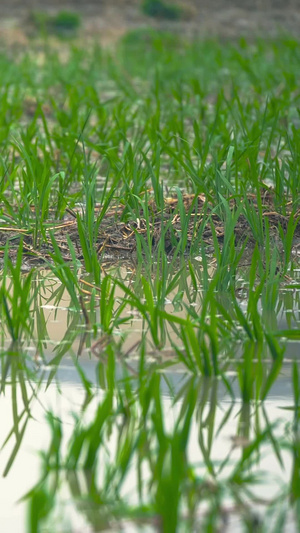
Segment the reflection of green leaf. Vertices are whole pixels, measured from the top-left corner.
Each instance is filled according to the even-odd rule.
[[[265,406],[262,406],[262,411],[266,424],[266,425],[269,430],[269,432],[268,436],[270,440],[273,449],[279,463],[282,469],[284,469],[284,463],[283,458],[281,452],[281,444],[278,440],[277,436],[273,434],[273,427],[275,430],[276,426],[271,426],[273,425],[269,422],[269,418]]]
[[[293,364],[292,371],[292,375],[293,389],[295,408],[299,410],[300,404],[299,406],[300,394],[300,385],[299,374],[298,365],[295,361]]]
[[[50,514],[53,508],[55,501],[54,494],[48,490],[45,484],[40,484],[40,486],[36,487],[31,491],[28,518],[30,533],[39,533],[43,520]]]
[[[248,446],[243,449],[242,457],[238,463],[234,468],[231,478],[232,482],[242,485],[243,478],[248,475],[248,468],[256,461],[256,457],[255,453],[259,451],[261,444],[268,442],[269,433],[278,424],[273,423],[264,430],[260,432],[254,440]],[[251,474],[249,478],[251,480]]]
[[[267,396],[272,386],[275,382],[281,370],[284,357],[284,348],[280,347],[276,339],[269,334],[265,333],[265,337],[271,353],[273,360],[271,368],[264,383],[261,391],[260,396],[263,401]]]
[[[14,461],[20,448],[25,432],[27,425],[27,424],[31,417],[27,414],[26,420],[25,421],[21,429],[18,428],[18,431],[16,435],[16,442],[6,465],[3,475],[5,477],[7,476]]]

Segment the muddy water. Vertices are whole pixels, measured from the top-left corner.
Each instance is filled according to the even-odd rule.
[[[36,304],[43,313],[47,328],[47,339],[45,339],[45,355],[49,360],[54,352],[55,347],[63,342],[68,327],[76,313],[72,308],[67,290],[61,293],[58,302],[53,300],[53,296],[60,288],[60,282],[48,273],[41,271],[35,282],[37,285],[42,282],[42,288]],[[290,329],[300,330],[300,292],[299,283],[295,287],[283,288],[280,292],[275,307],[264,308],[262,302],[258,301],[258,311],[263,317],[264,322],[270,331],[274,331]],[[145,325],[140,314],[128,306],[123,312],[122,316],[128,317],[128,321],[121,325],[114,332],[115,339],[123,338],[122,352],[133,357],[136,353],[136,346],[141,337],[141,333]],[[199,292],[191,291],[193,303],[189,302],[185,295],[182,300],[177,300],[178,286],[169,294],[165,304],[165,310],[169,313],[185,319],[187,313],[184,305],[192,306],[197,314],[201,313],[202,292],[199,288]],[[90,359],[90,349],[81,351],[80,344],[86,327],[81,312],[81,318],[76,324],[76,330],[72,347],[73,353],[78,355],[80,349],[80,361],[84,358]],[[166,343],[163,349],[158,352],[148,347],[148,356],[154,356],[173,357],[174,353],[170,339],[176,341],[173,331],[170,327],[166,327]],[[287,340],[285,344],[285,358],[296,358],[300,355],[299,341]],[[117,271],[118,278],[128,285],[133,277],[132,271],[125,268],[119,267]],[[246,313],[248,304],[247,297],[247,291],[241,290],[238,297],[241,310]],[[116,310],[124,294],[121,289],[117,285],[114,296]],[[300,269],[294,269],[294,275],[298,278],[300,274]],[[242,286],[246,284],[242,278],[236,282]],[[96,346],[94,357],[101,356]],[[186,277],[186,286],[191,284],[190,278]],[[87,292],[91,290],[89,286],[82,285]],[[223,306],[227,305],[226,300],[227,296],[225,293]],[[93,338],[94,345],[100,336]],[[99,322],[99,314],[96,314],[96,321]],[[213,268],[209,274],[213,275]],[[185,287],[181,287],[184,293]]]

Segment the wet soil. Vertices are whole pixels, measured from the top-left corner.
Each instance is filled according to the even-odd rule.
[[[101,222],[95,247],[99,257],[105,255],[116,259],[121,257],[134,259],[136,255],[136,234],[143,235],[147,244],[149,232],[154,252],[163,236],[166,254],[172,254],[180,241],[183,221],[181,219],[177,198],[165,198],[163,210],[159,210],[153,200],[149,204],[150,218],[146,221],[141,210],[140,217],[135,220],[129,219],[125,207],[121,205],[111,207]],[[79,207],[77,211],[67,209],[67,214],[63,221],[48,220],[46,224],[48,238],[47,242],[34,243],[32,230],[5,227],[0,230],[0,248],[3,248],[8,241],[11,259],[16,256],[21,235],[23,239],[24,254],[28,268],[50,262],[53,251],[50,236],[50,230],[54,235],[64,261],[71,261],[71,257],[67,238],[71,239],[79,260],[84,260],[77,225],[77,212],[82,211]],[[214,249],[214,239],[217,238],[221,246],[224,242],[225,230],[225,223],[221,213],[217,213],[211,202],[203,195],[196,196],[187,194],[182,196],[188,223],[186,252],[192,245],[201,251],[202,244],[209,249]],[[281,241],[279,227],[285,233],[291,215],[297,223],[294,234],[294,244],[296,252],[300,245],[300,211],[292,214],[292,210],[286,211],[285,215],[278,212],[274,205],[272,191],[262,191],[263,205],[263,226],[267,218],[271,238],[280,245]],[[241,214],[238,218],[234,231],[237,246],[241,246],[247,238],[247,247],[253,249],[256,239],[245,216]],[[257,203],[255,195],[248,194],[248,205],[257,211]],[[239,208],[236,200],[230,200],[232,215]],[[101,206],[97,206],[95,217],[101,212]],[[0,263],[5,252],[0,251]]]

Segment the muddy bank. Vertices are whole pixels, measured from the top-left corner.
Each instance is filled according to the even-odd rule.
[[[64,3],[55,0],[45,3],[41,0],[7,0],[1,3],[0,42],[27,44],[31,35],[30,12],[35,10],[55,12],[61,9],[75,11],[82,15],[82,28],[79,37],[96,39],[103,44],[109,44],[114,42],[128,31],[143,27],[152,26],[156,28],[169,30],[192,37],[202,38],[214,36],[232,39],[242,37],[268,36],[273,37],[282,32],[298,37],[300,27],[300,6],[297,0],[288,0],[284,3],[280,0],[216,0],[178,0],[177,4],[182,6],[185,12],[183,19],[178,21],[156,20],[143,14],[141,8],[141,0],[119,0],[112,2],[105,0],[89,0],[83,3],[76,0],[70,0]]]
[[[149,209],[152,214],[150,221],[144,220],[142,210],[141,215],[137,220],[128,220],[124,221],[125,207],[120,205],[112,207],[108,210],[100,226],[95,247],[99,257],[104,254],[114,258],[123,257],[135,258],[137,253],[136,234],[142,235],[147,243],[150,231],[154,252],[163,238],[165,253],[172,255],[180,243],[182,228],[182,223],[179,211],[177,198],[166,198],[163,211],[159,210],[154,201],[150,200]],[[209,249],[214,249],[214,238],[217,238],[221,246],[224,242],[225,232],[225,223],[204,195],[183,195],[183,200],[188,220],[186,252],[195,247],[199,250],[203,246]],[[40,265],[49,262],[54,251],[50,239],[39,246],[34,245],[32,231],[21,230],[18,237],[18,229],[6,227],[0,234],[0,245],[3,250],[8,240],[10,244],[10,255],[13,259],[17,254],[19,243],[19,235],[23,237],[23,248],[29,267]],[[68,242],[70,238],[80,261],[84,258],[78,231],[77,216],[78,211],[68,210],[66,215],[62,221],[47,220],[47,232],[52,231],[55,235],[56,243],[65,262],[72,259]],[[279,225],[285,233],[290,216],[294,216],[295,222],[298,219],[294,234],[295,253],[299,249],[300,239],[300,229],[299,212],[293,215],[291,211],[284,216],[276,211],[274,204],[272,194],[265,192],[263,206],[263,219],[267,219],[270,235],[279,248],[283,247],[279,237]],[[238,219],[234,230],[236,245],[241,247],[247,238],[247,245],[252,251],[257,240],[252,233],[250,225],[245,216],[241,214]],[[249,204],[256,212],[257,208],[256,196],[249,194],[248,199]],[[236,210],[237,206],[235,201],[229,201],[232,212]],[[99,204],[96,214],[100,214],[101,208]],[[167,225],[169,229],[165,231]]]

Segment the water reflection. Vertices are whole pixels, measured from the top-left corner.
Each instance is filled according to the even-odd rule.
[[[141,505],[149,508],[145,521],[156,532],[158,507],[157,496],[163,488],[158,485],[165,475],[165,488],[169,488],[168,476],[164,465],[161,477],[155,475],[159,462],[170,453],[180,453],[185,475],[179,479],[181,505],[178,510],[180,521],[190,520],[198,529],[213,520],[213,509],[229,528],[235,527],[238,532],[245,521],[265,523],[266,508],[277,502],[272,518],[285,511],[288,494],[292,505],[298,493],[297,482],[299,462],[292,397],[279,398],[272,394],[264,404],[243,404],[238,398],[231,399],[221,381],[190,378],[173,383],[172,375],[149,375],[142,394],[149,397],[148,409],[137,393],[142,387],[130,386],[128,381],[117,387],[117,397],[108,390],[93,389],[93,396],[88,403],[84,388],[66,382],[57,387],[53,384],[45,391],[45,380],[36,399],[31,405],[31,414],[21,447],[9,476],[1,481],[6,508],[11,509],[7,523],[13,527],[13,531],[23,531],[17,524],[24,524],[25,504],[13,505],[30,487],[36,486],[29,498],[32,512],[41,504],[41,490],[46,499],[49,513],[45,528],[57,523],[62,531],[74,530],[80,523],[85,532],[109,527],[112,519],[118,532],[124,519],[142,527]],[[9,435],[11,430],[11,406],[14,396],[21,401],[21,391],[16,392],[11,385],[2,401],[2,435]],[[6,444],[1,454],[1,470],[6,469],[12,447]],[[157,386],[166,392],[158,403]],[[289,517],[290,531],[296,531],[296,522]],[[35,452],[40,450],[44,452],[38,460]],[[159,427],[157,410],[159,405],[161,410]],[[195,503],[189,508],[190,497]],[[170,463],[170,475],[175,476]],[[114,408],[106,410],[109,403]],[[16,432],[21,435],[21,428]]]
[[[149,322],[135,309],[124,305],[124,293],[118,285],[114,289],[114,306],[111,313],[112,321],[103,328],[101,305],[93,288],[86,296],[87,321],[82,310],[75,309],[62,285],[51,277],[36,280],[38,288],[31,305],[35,334],[33,339],[24,337],[19,341],[4,340],[1,353],[1,451],[0,455],[2,507],[6,509],[3,525],[7,531],[25,531],[25,511],[29,513],[29,532],[39,520],[47,531],[70,530],[98,531],[109,528],[117,531],[164,530],[172,509],[173,530],[217,530],[218,526],[229,531],[252,530],[282,521],[290,531],[296,531],[299,517],[297,513],[300,492],[299,475],[299,378],[297,365],[299,318],[299,291],[281,291],[270,318],[262,301],[258,308],[266,332],[295,330],[295,339],[286,344],[280,337],[264,336],[263,342],[250,321],[246,324],[253,338],[247,337],[233,324],[237,339],[228,337],[226,320],[232,320],[225,296],[219,295],[219,312],[228,308],[229,312],[221,317],[225,340],[220,340],[218,356],[222,362],[222,372],[214,378],[197,377],[191,366],[188,372],[183,357],[174,359],[174,346],[185,356],[184,347],[179,345],[178,325],[166,324],[164,347],[160,348],[147,337]],[[201,290],[181,291],[190,297],[179,299],[177,286],[170,292],[165,306],[180,319],[186,315],[186,308],[192,304],[193,316],[201,315],[204,297]],[[121,274],[128,287],[132,281],[130,272],[124,270]],[[117,323],[119,306],[127,320]],[[240,302],[240,308],[247,317],[247,302]],[[28,492],[25,502],[15,503]],[[93,297],[97,305],[87,307]]]

